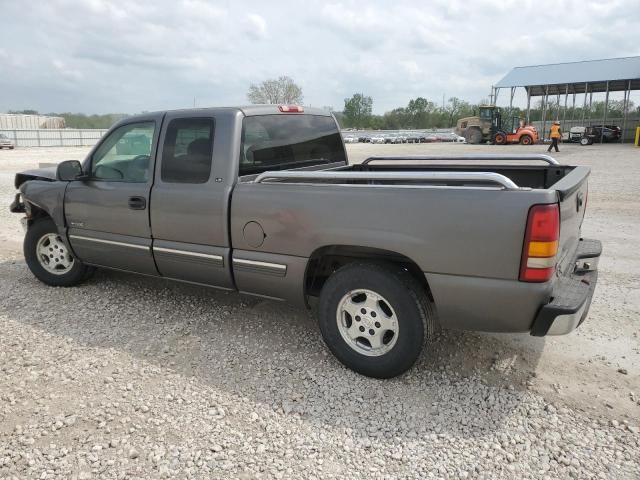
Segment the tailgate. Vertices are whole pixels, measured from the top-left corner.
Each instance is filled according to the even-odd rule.
[[[575,168],[552,187],[558,192],[560,207],[560,233],[557,270],[560,276],[567,276],[573,272],[575,254],[579,243],[581,226],[585,213],[587,201],[589,168],[580,166]]]

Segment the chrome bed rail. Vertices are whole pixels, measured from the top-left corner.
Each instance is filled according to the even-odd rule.
[[[373,172],[351,171],[306,171],[302,172],[286,171],[261,172],[255,179],[253,183],[267,183],[274,180],[292,180],[296,183],[306,183],[327,180],[336,182],[356,180],[367,181],[396,181],[419,182],[410,184],[413,186],[423,186],[420,183],[439,183],[456,182],[483,184],[489,183],[507,190],[516,190],[521,189],[512,180],[501,174],[490,172]],[[398,185],[388,185],[392,187]]]
[[[376,156],[370,157],[363,161],[360,165],[367,165],[375,161],[400,161],[405,160],[409,161],[456,160],[510,160],[514,161],[529,160],[536,160],[543,161],[554,167],[561,164],[551,156],[543,154],[516,154],[512,155],[508,154],[464,154],[462,155],[425,155],[403,156]]]

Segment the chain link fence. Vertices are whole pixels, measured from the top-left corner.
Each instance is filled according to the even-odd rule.
[[[16,147],[55,147],[59,146],[63,147],[76,146],[93,146],[107,131],[107,129],[0,129],[0,134],[4,135],[13,141]]]

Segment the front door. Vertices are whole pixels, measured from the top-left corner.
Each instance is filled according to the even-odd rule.
[[[157,274],[151,250],[151,236],[149,220],[149,196],[153,178],[154,162],[162,115],[151,115],[122,125],[111,131],[94,150],[84,167],[89,176],[87,180],[71,182],[66,190],[64,206],[70,244],[78,258],[89,264],[153,275]]]

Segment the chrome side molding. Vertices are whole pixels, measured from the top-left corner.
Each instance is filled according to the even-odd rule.
[[[224,258],[220,255],[208,254],[197,252],[173,249],[169,248],[159,247],[153,246],[153,252],[167,253],[195,257],[203,258],[222,262]]]
[[[246,271],[254,273],[259,273],[278,276],[286,276],[287,265],[274,263],[234,258],[233,263],[234,269]]]
[[[81,236],[72,234],[68,237],[73,240],[77,240],[93,242],[105,244],[132,248],[144,250],[149,250],[149,246],[142,245],[116,241],[101,239],[90,237]]]

